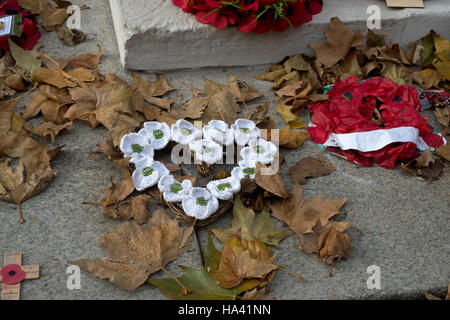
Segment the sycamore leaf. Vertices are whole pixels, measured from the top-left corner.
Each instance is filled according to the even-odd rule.
[[[392,62],[386,61],[382,63],[382,67],[383,66],[380,73],[383,77],[389,78],[396,82],[398,84],[406,84],[408,81],[409,74],[404,66]]]
[[[77,68],[96,69],[100,61],[102,54],[102,49],[100,45],[98,45],[98,54],[86,53],[71,57],[66,60],[68,66],[72,67],[73,68]]]
[[[356,47],[362,44],[362,35],[359,30],[355,35],[353,31],[346,26],[336,17],[330,19],[330,25],[327,31],[325,32],[327,39],[327,43],[314,43],[308,45],[315,51],[317,58],[317,62],[321,64],[326,68],[330,68],[340,61],[344,59],[351,48]]]
[[[450,161],[450,144],[447,143],[447,144],[440,147],[435,150],[436,155],[437,155],[444,159],[448,161]]]
[[[41,66],[41,61],[39,58],[40,55],[36,48],[33,50],[25,50],[16,44],[8,37],[8,41],[12,56],[16,62],[16,65],[20,67],[27,72],[31,74],[33,71]]]
[[[278,266],[271,263],[271,259],[264,260],[253,258],[248,250],[246,250],[240,246],[235,246],[236,242],[240,243],[237,238],[233,238],[229,242],[225,243],[223,252],[222,253],[219,268],[210,272],[210,276],[221,286],[225,288],[233,288],[239,285],[245,279],[263,279],[271,273],[279,268]]]
[[[192,239],[193,226],[188,228],[183,228],[179,226],[177,220],[170,217],[162,208],[153,213],[152,217],[148,222],[147,227],[141,227],[135,222],[124,222],[104,235],[100,240],[100,244],[104,247],[106,254],[105,258],[86,259],[68,262],[71,264],[77,265],[84,270],[101,279],[107,278],[114,284],[130,291],[133,291],[145,282],[150,274],[160,270],[168,263],[176,259],[186,250]]]
[[[54,143],[55,139],[55,135],[56,136],[64,132],[66,132],[68,127],[72,126],[73,122],[66,122],[66,123],[62,125],[58,125],[51,122],[45,122],[40,125],[34,128],[25,123],[24,128],[28,131],[38,135],[45,138],[50,138],[52,143]]]
[[[170,112],[171,115],[178,119],[198,119],[202,117],[204,110],[207,106],[211,98],[205,97],[196,97],[198,98],[193,98],[187,101],[185,105],[181,108],[176,109],[172,109]]]
[[[270,104],[266,103],[265,104],[258,106],[247,111],[242,115],[242,118],[246,119],[251,120],[257,125],[258,125],[265,121],[269,118],[267,115],[269,109],[269,105]]]
[[[283,182],[281,178],[278,174],[274,173],[266,166],[264,164],[258,163],[256,166],[255,177],[255,181],[257,185],[270,193],[282,198],[288,198],[289,194],[286,190]]]
[[[429,149],[427,149],[416,159],[406,164],[402,164],[401,167],[402,171],[410,174],[419,176],[426,179],[429,182],[439,178],[443,173],[445,168],[443,164],[439,161],[437,161],[433,158],[431,153]]]
[[[292,70],[303,71],[308,71],[308,64],[305,60],[303,55],[299,54],[291,57],[287,60],[284,62],[283,66],[286,73],[290,73]]]
[[[429,89],[433,87],[439,88],[439,83],[443,80],[442,76],[437,70],[430,68],[425,68],[427,69],[420,70],[413,73],[413,78],[414,82],[421,86],[421,87],[425,89]]]
[[[319,255],[318,253],[319,259],[323,260],[328,264],[333,264],[335,260],[338,260],[344,258],[348,259],[350,248],[350,239],[348,235],[332,227],[329,227],[321,233],[318,239]]]
[[[104,197],[102,201],[102,206],[107,207],[114,205],[126,199],[134,190],[134,185],[131,176],[128,176],[118,184],[111,182],[112,185],[106,190]]]
[[[289,128],[298,128],[298,129],[306,127],[306,124],[303,123],[303,119],[301,118],[297,115],[291,112],[292,108],[294,107],[283,104],[279,104],[276,110],[282,117],[284,121],[288,124]]]
[[[117,206],[106,207],[103,213],[104,214],[114,219],[118,219],[129,220],[134,219],[139,225],[145,224],[148,220],[149,213],[147,209],[147,205],[151,198],[150,195],[142,194],[132,198],[129,202],[123,203]]]
[[[329,164],[325,163],[323,160],[310,157],[307,157],[302,159],[293,166],[289,168],[289,172],[294,182],[298,182],[301,186],[302,185],[306,184],[306,178],[314,178],[323,176],[327,175],[336,170],[336,169]]]
[[[285,70],[283,69],[278,69],[280,70],[271,71],[267,73],[256,76],[257,79],[259,80],[266,81],[270,81],[272,82],[277,81],[287,74]]]
[[[272,215],[276,218],[288,224],[291,229],[295,231],[297,235],[301,236],[306,233],[311,233],[315,224],[319,218],[321,225],[326,226],[330,223],[330,219],[337,215],[347,201],[347,197],[340,200],[330,200],[324,199],[319,195],[312,199],[307,199],[303,198],[301,186],[296,183],[291,192],[291,196],[288,200],[276,199],[269,204],[272,211]]]
[[[65,87],[72,88],[78,85],[77,83],[71,79],[69,75],[60,69],[56,70],[52,70],[44,68],[39,67],[35,68],[31,75],[31,78],[34,82],[45,83],[52,85],[58,88],[67,88]]]
[[[279,131],[279,146],[282,147],[290,149],[296,149],[300,147],[309,139],[309,135],[307,131],[303,131],[292,129],[288,127],[286,127]]]
[[[234,249],[232,250],[240,252],[247,250],[249,251],[251,256],[254,258],[266,261],[273,261],[273,257],[270,256],[270,251],[264,245],[264,244],[258,241],[242,241],[237,238],[230,238],[230,244]],[[208,241],[205,253],[205,268],[208,273],[217,273],[221,263],[223,253],[216,249],[209,233],[208,234]],[[238,285],[232,289],[234,293],[239,294],[245,291],[251,290],[255,288],[267,285],[273,278],[275,272],[271,272],[268,276],[263,279],[248,279],[243,281]]]
[[[60,26],[56,27],[56,31],[59,39],[65,44],[72,47],[77,45],[85,41],[86,40],[86,36],[82,31],[75,29],[69,29],[65,24],[64,26]]]
[[[174,101],[166,99],[158,98],[176,89],[170,87],[167,82],[165,77],[162,77],[155,81],[151,82],[147,81],[139,75],[133,74],[133,82],[132,87],[133,91],[135,90],[149,103],[165,109],[169,110]]]
[[[241,112],[241,108],[237,102],[235,97],[230,91],[226,90],[217,90],[214,94],[210,95],[207,107],[204,110],[201,119],[203,123],[207,123],[211,120],[216,119],[223,120],[230,125],[236,121],[238,112]]]
[[[270,217],[268,210],[264,209],[257,217],[254,212],[254,211],[245,207],[239,197],[238,195],[235,199],[233,212],[232,227],[228,229],[213,229],[211,230],[218,239],[223,243],[225,243],[235,236],[240,236],[240,238],[247,241],[258,240],[268,245],[278,246],[279,242],[290,234],[282,230],[276,229],[274,222]]]
[[[171,299],[176,300],[236,300],[238,293],[232,290],[221,287],[211,278],[206,270],[199,270],[186,267],[180,266],[185,274],[175,279],[170,278],[154,279],[147,281],[161,290]],[[179,282],[182,284],[191,291],[187,294],[185,293]]]

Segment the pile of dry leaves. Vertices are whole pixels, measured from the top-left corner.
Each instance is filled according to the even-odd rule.
[[[176,102],[170,94],[174,90],[163,77],[150,82],[135,73],[131,85],[114,74],[101,74],[98,69],[102,53],[100,46],[96,54],[88,53],[65,59],[54,59],[35,50],[26,51],[10,41],[11,52],[0,58],[0,200],[20,204],[46,188],[55,174],[50,164],[61,148],[52,149],[40,141],[48,138],[53,142],[58,134],[67,133],[75,120],[85,121],[93,128],[103,126],[109,131],[106,138],[91,155],[103,154],[123,172],[123,179],[107,188],[101,203],[105,214],[113,218],[127,220],[100,238],[107,257],[72,261],[98,278],[105,278],[124,289],[133,290],[145,283],[150,275],[160,270],[169,274],[170,278],[149,281],[172,298],[181,299],[254,299],[271,298],[264,295],[277,270],[287,271],[278,266],[269,246],[276,246],[291,233],[276,228],[270,214],[287,225],[299,237],[301,251],[316,254],[322,262],[331,265],[337,260],[348,257],[351,247],[349,236],[345,232],[350,223],[333,221],[348,199],[330,200],[317,196],[311,199],[303,198],[301,186],[306,183],[306,179],[331,174],[335,169],[320,158],[305,157],[289,169],[294,185],[291,191],[287,190],[279,174],[265,175],[260,173],[266,167],[258,164],[255,181],[244,180],[241,193],[235,198],[232,228],[223,230],[213,229],[212,233],[223,243],[223,250],[219,252],[210,236],[205,256],[205,269],[199,270],[183,267],[184,275],[176,278],[165,269],[166,264],[178,258],[189,247],[194,226],[183,227],[162,208],[150,216],[147,205],[151,198],[147,193],[136,193],[131,177],[132,168],[118,148],[122,136],[140,128],[143,122],[155,120],[172,124],[179,119],[199,120],[205,123],[212,119],[221,119],[231,124],[240,116],[251,119],[262,128],[268,129],[269,139],[273,128],[273,117],[268,116],[268,103],[249,109],[246,103],[262,96],[260,92],[234,77],[230,78],[228,84],[219,84],[206,79],[204,90],[192,89],[192,98]],[[332,83],[354,73],[362,78],[377,74],[402,82],[416,81],[429,86],[429,74],[433,73],[432,85],[448,86],[448,75],[440,61],[448,59],[448,49],[443,50],[442,39],[433,33],[405,53],[398,45],[387,45],[384,37],[369,32],[365,46],[360,33],[355,34],[336,18],[331,21],[327,43],[311,45],[316,52],[317,58],[299,55],[288,58],[257,78],[272,81],[278,97],[278,111],[288,125],[279,132],[279,146],[285,148],[298,149],[308,138],[306,131],[298,130],[306,126],[297,113],[308,104],[328,98],[321,92],[323,85]],[[25,1],[20,1],[24,8],[41,15],[47,25],[58,26],[65,20],[55,7],[48,12],[47,1]],[[404,166],[406,170],[419,175],[436,163],[428,153],[424,157]],[[435,59],[428,58],[426,68],[416,73],[410,67],[418,62],[419,52],[427,52],[428,37],[432,37]],[[16,113],[16,106],[23,96],[30,94],[22,114]],[[33,127],[25,121],[38,117],[42,124]],[[180,167],[166,163],[171,173],[180,173]],[[448,160],[448,149],[437,153]],[[61,8],[69,4],[65,1],[55,1]],[[195,184],[196,177],[177,176],[181,179],[190,178]]]
[[[276,101],[278,104],[277,111],[284,120],[287,126],[284,130],[290,130],[299,136],[302,131],[294,131],[293,128],[303,128],[307,126],[304,120],[298,115],[302,112],[307,112],[307,106],[315,102],[329,99],[323,90],[324,86],[331,85],[350,76],[357,76],[358,80],[363,80],[371,77],[380,76],[392,79],[399,84],[410,84],[414,83],[424,89],[437,89],[446,91],[450,90],[450,75],[448,67],[450,63],[450,41],[441,37],[433,31],[409,46],[409,50],[404,50],[400,45],[389,43],[386,35],[377,35],[369,29],[366,38],[359,31],[355,33],[337,18],[332,18],[328,29],[325,34],[327,39],[326,43],[315,43],[309,45],[315,52],[317,56],[309,56],[300,54],[285,58],[278,64],[271,66],[267,73],[257,76],[258,79],[273,82],[272,87],[278,97]],[[439,123],[443,125],[442,131],[444,135],[448,135],[450,123],[450,105],[436,99],[433,103],[434,113]],[[435,154],[448,161],[450,147],[448,144],[436,149]],[[438,164],[432,176],[424,177],[430,181],[442,175],[443,164]],[[412,173],[411,169],[405,171]]]

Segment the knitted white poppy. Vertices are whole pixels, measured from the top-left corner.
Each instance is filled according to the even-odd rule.
[[[249,147],[243,148],[241,151],[241,157],[245,159],[248,154],[250,159],[260,163],[269,164],[273,162],[278,152],[278,148],[273,143],[260,138],[258,139],[253,139],[249,141]],[[250,150],[246,149],[250,147]]]
[[[230,126],[233,131],[234,135],[236,144],[240,146],[244,146],[248,144],[251,139],[256,139],[260,137],[260,130],[253,121],[245,119],[237,119],[235,123]]]
[[[171,175],[166,175],[159,180],[158,185],[159,190],[163,193],[164,199],[169,202],[177,202],[182,201],[183,198],[189,194],[193,186],[191,181],[186,179],[181,183],[177,180]]]
[[[139,133],[145,136],[149,141],[154,150],[160,150],[166,147],[166,146],[171,139],[171,130],[169,126],[164,122],[150,121],[152,122],[144,122],[144,129],[140,130]]]
[[[219,206],[219,202],[217,198],[211,195],[211,194],[207,189],[203,188],[193,187],[189,195],[183,198],[182,203],[183,209],[186,214],[197,219],[202,220],[206,219],[218,210]]]
[[[203,131],[204,138],[207,139],[212,140],[224,146],[228,146],[234,143],[234,136],[233,132],[229,127],[227,123],[221,120],[211,120],[208,125],[204,126]]]
[[[136,168],[132,175],[132,179],[135,187],[137,191],[141,191],[153,186],[157,184],[160,179],[170,173],[168,169],[165,166],[165,165],[158,161],[153,161],[153,159],[147,158],[135,163]]]
[[[216,163],[223,158],[223,150],[222,146],[211,140],[203,139],[201,140],[197,140],[193,141],[189,144],[189,148],[193,151],[197,160],[202,161],[208,164],[212,165]]]
[[[238,165],[239,166],[232,169],[231,175],[235,177],[240,180],[244,179],[247,175],[252,181],[255,177],[256,167],[256,162],[252,160],[246,159],[239,161]]]
[[[184,119],[180,119],[174,124],[172,126],[171,130],[172,140],[183,145],[189,145],[189,143],[195,140],[201,139],[202,135],[202,131],[196,128],[192,123]]]
[[[219,180],[210,181],[207,185],[207,189],[210,191],[213,196],[221,200],[230,200],[234,197],[234,193],[240,192],[241,186],[240,179],[237,179],[233,176],[227,178]]]
[[[120,149],[123,153],[126,158],[132,157],[131,158],[130,162],[135,163],[143,159],[149,158],[153,159],[154,155],[154,151],[147,139],[143,135],[136,133],[130,133],[123,136],[121,140],[120,147],[119,145]]]

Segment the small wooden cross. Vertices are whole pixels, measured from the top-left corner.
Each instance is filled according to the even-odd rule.
[[[21,251],[16,253],[10,253],[4,255],[4,262],[3,267],[11,264],[15,264],[20,265],[22,269],[26,274],[25,279],[39,279],[39,265],[22,266],[22,255]],[[20,300],[20,282],[13,285],[8,285],[2,282],[2,289],[1,300]],[[0,276],[0,282],[2,279],[1,274]]]

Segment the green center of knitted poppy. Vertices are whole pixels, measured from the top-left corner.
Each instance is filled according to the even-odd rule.
[[[192,132],[190,129],[186,128],[181,128],[181,131],[182,135],[187,136],[189,136]]]
[[[207,206],[208,201],[203,197],[199,197],[197,198],[196,199],[196,204],[202,206]]]
[[[140,153],[143,152],[143,147],[141,145],[137,144],[132,144],[131,149],[132,147],[132,151],[136,153]]]
[[[150,176],[153,172],[153,168],[151,167],[145,167],[144,169],[143,167],[142,174],[147,177],[148,176]]]
[[[159,139],[158,140],[163,138],[164,134],[161,130],[154,130],[153,133],[153,137],[154,135],[155,139]]]
[[[178,194],[183,188],[181,184],[179,183],[173,183],[170,187],[170,189],[173,193]]]
[[[221,183],[223,184],[219,184],[217,188],[221,191],[225,191],[227,189],[231,189],[232,187],[230,183]]]

